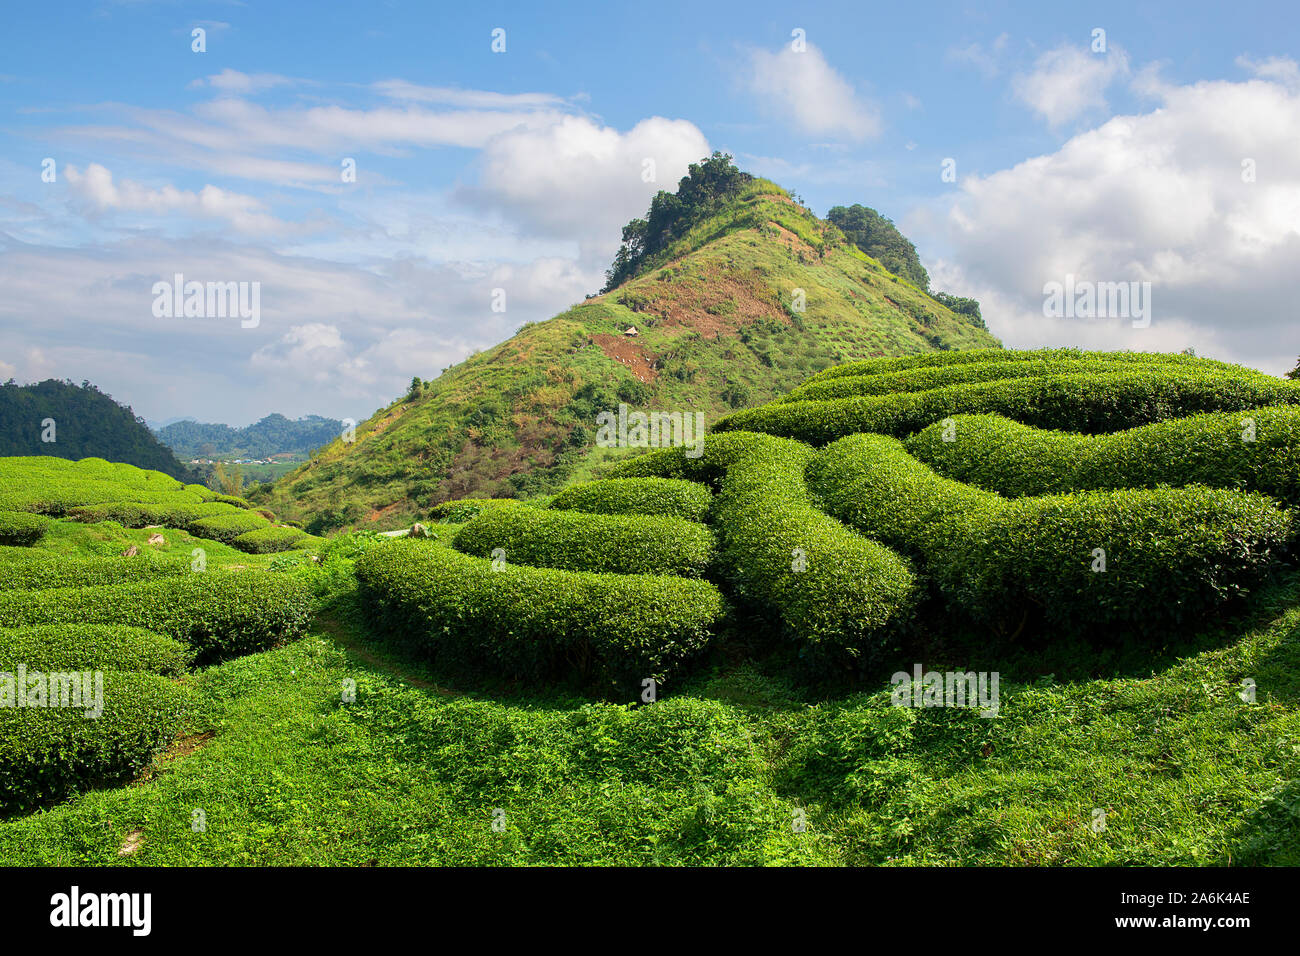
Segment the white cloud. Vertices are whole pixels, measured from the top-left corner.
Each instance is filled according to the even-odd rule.
[[[947,52],[948,59],[957,63],[971,66],[988,77],[996,76],[1001,71],[1001,62],[1009,42],[1009,35],[1003,32],[994,40],[989,49],[985,49],[983,45],[977,42],[951,48]]]
[[[1041,54],[1035,62],[1032,72],[1015,77],[1012,86],[1016,95],[1055,128],[1086,114],[1106,109],[1105,91],[1114,80],[1129,73],[1128,60],[1123,50],[1112,44],[1108,53],[1094,53],[1087,49],[1064,45]]]
[[[1240,67],[1263,79],[1273,80],[1291,88],[1300,87],[1300,67],[1295,60],[1287,57],[1271,57],[1260,60],[1255,60],[1243,54],[1234,61]]]
[[[114,210],[160,214],[177,214],[225,220],[239,232],[254,234],[282,231],[286,225],[267,212],[263,203],[252,196],[231,192],[209,184],[197,192],[182,190],[170,185],[155,190],[127,179],[115,184],[111,171],[96,163],[91,163],[84,172],[71,165],[66,168],[65,176],[70,186],[97,211]]]
[[[449,87],[429,87],[398,79],[372,83],[372,88],[383,95],[396,100],[431,103],[462,108],[482,109],[559,108],[566,106],[565,98],[553,94],[536,92],[532,93],[511,94]]]
[[[195,80],[189,84],[190,88],[208,87],[229,94],[247,94],[281,86],[296,85],[304,81],[281,75],[268,73],[249,74],[227,68],[219,73]]]
[[[643,120],[625,133],[585,117],[571,116],[540,129],[521,129],[500,135],[487,144],[480,159],[480,184],[461,190],[461,199],[476,206],[497,209],[532,233],[573,238],[604,265],[617,247],[621,228],[630,219],[644,214],[651,198],[659,189],[673,190],[689,164],[709,155],[709,142],[691,122],[654,117]],[[643,177],[646,160],[653,160],[655,179],[647,183]]]
[[[848,81],[829,65],[820,50],[810,43],[802,53],[787,45],[775,54],[761,49],[750,51],[747,77],[749,89],[760,98],[764,105],[773,107],[803,132],[818,135],[839,135],[858,141],[878,135],[881,125],[879,112],[875,105],[861,98]]]
[[[1255,80],[1161,87],[1161,108],[1143,115],[1117,117],[1068,141],[1056,153],[1033,158],[987,177],[967,179],[933,241],[945,240],[950,250],[932,270],[936,287],[980,297],[989,326],[1012,345],[1081,343],[1111,348],[1193,348],[1275,371],[1290,369],[1300,348],[1300,327],[1296,322],[1295,274],[1300,260],[1300,156],[1293,147],[1300,138],[1300,91],[1277,83]],[[1152,282],[1152,325],[1141,330],[1124,321],[1044,319],[1043,284],[1071,275],[1096,282]],[[1253,160],[1257,180],[1243,182],[1244,160]]]

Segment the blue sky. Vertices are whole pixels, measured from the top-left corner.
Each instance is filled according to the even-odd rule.
[[[917,246],[938,287],[980,298],[989,326],[1009,344],[1196,350],[1280,373],[1300,351],[1294,303],[1300,254],[1300,19],[1283,3],[905,4],[674,4],[171,3],[141,1],[13,6],[0,50],[0,377],[90,379],[152,421],[183,415],[242,425],[272,411],[363,418],[404,387],[596,291],[625,221],[711,148],[799,193],[816,211],[860,201],[895,219]],[[1121,319],[1065,320],[1043,316],[1043,284],[1069,275],[1100,282],[1151,281],[1153,322],[1143,329]],[[260,282],[261,318],[254,328],[221,318],[174,320],[153,315],[151,285],[180,271],[190,280]],[[505,314],[489,307],[496,288],[507,290]],[[356,182],[341,180],[343,160],[355,160]],[[192,50],[194,28],[205,30],[205,52]],[[495,28],[504,30],[505,52],[491,50]],[[645,159],[655,160],[655,182],[642,180]]]

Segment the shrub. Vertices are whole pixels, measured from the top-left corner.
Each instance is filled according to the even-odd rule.
[[[430,520],[456,524],[467,522],[487,510],[518,505],[518,501],[514,499],[463,499],[440,503],[432,507],[429,512]]]
[[[88,787],[130,776],[142,768],[173,739],[193,698],[185,688],[165,678],[147,673],[103,673],[103,714],[96,719],[88,718],[81,708],[0,706],[0,808],[7,812],[30,809]]]
[[[1090,359],[1046,359],[975,362],[924,366],[892,372],[835,377],[807,382],[776,400],[780,403],[799,401],[818,401],[850,397],[923,391],[960,384],[1049,375],[1118,372],[1149,367],[1155,369],[1168,367],[1167,363],[1138,364],[1131,361],[1117,361],[1107,358]]]
[[[229,504],[241,509],[250,509],[252,505],[244,498],[239,496],[226,494],[218,494],[208,500]]]
[[[826,369],[809,379],[810,382],[846,376],[872,375],[905,371],[915,369],[965,364],[999,362],[1102,359],[1109,362],[1192,367],[1243,371],[1244,367],[1179,353],[1158,353],[1087,351],[1071,348],[1027,350],[1010,350],[997,348],[924,352],[906,356],[882,357],[846,363]]]
[[[542,510],[523,507],[485,511],[460,529],[452,543],[457,550],[478,557],[490,557],[496,548],[503,549],[506,562],[568,570],[623,574],[672,574],[693,577],[702,577],[712,558],[714,547],[713,535],[704,525],[678,518],[637,515],[595,515],[578,512]]]
[[[243,551],[256,554],[279,552],[299,548],[308,547],[321,540],[296,528],[282,527],[263,527],[239,535],[231,540],[231,545]]]
[[[39,515],[20,512],[0,511],[0,544],[22,546],[29,546],[37,542],[44,535],[49,523],[48,519]]]
[[[186,529],[193,535],[219,541],[226,544],[232,544],[235,539],[248,532],[270,527],[270,523],[260,515],[244,511],[236,511],[232,513],[203,518],[190,522]]]
[[[612,478],[583,483],[564,490],[555,497],[548,507],[592,513],[611,514],[661,515],[701,522],[706,520],[713,496],[707,487],[697,482],[663,478]]]
[[[1210,413],[1171,420],[1099,436],[1036,429],[996,415],[958,416],[952,421],[951,441],[944,441],[944,425],[934,425],[909,438],[907,450],[946,476],[1012,497],[1095,489],[1196,484],[1259,491],[1292,504],[1300,503],[1300,407],[1282,406],[1227,413]]]
[[[102,557],[72,558],[52,555],[35,560],[0,564],[0,590],[34,590],[102,585],[148,580],[191,573],[188,563],[175,560],[157,559],[143,555],[135,557]]]
[[[1255,374],[1247,379],[1231,372],[1173,369],[1146,369],[1130,372],[1056,375],[956,385],[926,391],[819,401],[777,403],[731,414],[715,424],[713,436],[727,430],[752,430],[793,438],[817,445],[859,432],[873,432],[901,437],[958,413],[997,413],[1037,427],[1093,433],[1113,431],[1198,412],[1239,410],[1280,403],[1300,403],[1300,384]]]
[[[0,630],[0,671],[13,673],[20,662],[30,670],[53,671],[90,670],[137,671],[176,676],[184,672],[190,660],[191,652],[186,646],[172,638],[140,628],[117,625],[77,625],[46,625]]]
[[[1036,606],[1050,622],[1065,628],[1107,624],[1164,625],[1197,618],[1233,597],[1244,595],[1288,545],[1293,533],[1291,516],[1263,495],[1201,487],[1105,491],[1009,500],[942,477],[908,454],[900,442],[883,436],[855,435],[830,445],[809,469],[809,480],[829,512],[862,531],[921,559],[945,596],[980,618],[1002,626]],[[1097,570],[1098,548],[1104,555],[1104,571]]]
[[[682,448],[661,449],[620,464],[619,472],[693,477],[718,482],[720,490],[713,507],[714,525],[719,535],[719,566],[740,595],[777,616],[788,632],[807,645],[839,648],[854,654],[878,652],[909,618],[918,593],[908,562],[883,545],[859,535],[815,507],[805,487],[804,471],[815,452],[799,442],[741,432],[708,435],[700,458],[687,459]]]
[[[706,646],[726,608],[720,592],[708,582],[668,576],[599,574],[510,565],[495,572],[490,561],[465,555],[434,543],[399,539],[368,551],[357,560],[356,573],[366,598],[378,609],[382,623],[416,636],[440,663],[522,679],[575,676],[610,690],[649,678],[664,680],[677,666]]]
[[[307,586],[282,574],[250,570],[239,572],[212,571],[154,581],[80,588],[62,588],[31,592],[0,592],[0,628],[41,624],[115,624],[139,626],[171,636],[195,649],[197,662],[204,664],[267,648],[300,635],[310,621],[312,606]]]
[[[154,502],[121,501],[117,502],[105,502],[71,508],[67,514],[73,519],[87,523],[114,521],[127,528],[141,528],[152,525],[158,525],[183,529],[199,519],[241,513],[235,506],[218,502],[180,501]]]

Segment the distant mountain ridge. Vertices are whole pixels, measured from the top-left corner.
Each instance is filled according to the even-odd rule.
[[[443,500],[474,496],[525,496],[548,493],[625,452],[596,446],[598,414],[629,408],[703,414],[709,424],[732,410],[766,402],[830,365],[876,356],[999,346],[975,310],[956,312],[935,293],[889,271],[830,222],[814,215],[777,184],[722,168],[730,157],[717,156],[693,167],[675,194],[659,193],[646,219],[630,222],[604,291],[546,321],[525,324],[514,337],[446,370],[434,381],[415,380],[408,392],[358,426],[353,441],[334,440],[299,468],[252,496],[286,517],[304,520],[317,533],[348,525],[381,528],[408,522]],[[896,251],[904,248],[873,221],[872,241],[884,234]]]
[[[72,460],[93,457],[163,472],[184,481],[193,481],[194,477],[167,446],[161,443],[130,407],[121,405],[88,381],[78,386],[71,381],[50,379],[35,384],[19,385],[11,380],[0,387],[0,456],[48,455]]]
[[[271,413],[252,425],[240,428],[214,423],[201,423],[191,419],[177,421],[155,430],[159,439],[184,459],[203,458],[227,459],[234,458],[267,458],[279,454],[307,455],[342,435],[343,421],[314,415],[292,420],[279,413]]]

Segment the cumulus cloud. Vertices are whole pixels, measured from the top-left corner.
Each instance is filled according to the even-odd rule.
[[[1017,97],[1055,128],[1087,114],[1106,109],[1105,93],[1111,83],[1129,73],[1127,54],[1113,43],[1107,53],[1093,53],[1089,49],[1066,45],[1045,52],[1036,59],[1032,71],[1014,78],[1012,86]]]
[[[71,164],[65,169],[65,177],[75,193],[85,200],[94,211],[116,210],[157,214],[179,214],[223,220],[242,233],[261,234],[281,231],[287,226],[269,213],[263,203],[254,197],[225,190],[209,184],[197,192],[178,189],[170,184],[156,190],[127,179],[115,184],[111,171],[96,163],[92,163],[83,171]]]
[[[643,120],[624,133],[583,116],[569,116],[542,128],[513,130],[490,140],[481,154],[479,184],[460,190],[460,199],[474,206],[498,210],[530,231],[543,235],[562,235],[580,241],[587,255],[606,261],[617,246],[620,228],[631,219],[644,214],[654,193],[661,189],[673,190],[689,164],[709,155],[709,142],[693,123],[656,117]],[[647,180],[647,170],[653,171],[654,180]]]
[[[1161,87],[1161,108],[1147,114],[1118,117],[1070,139],[1058,150],[988,176],[967,179],[933,239],[951,250],[932,271],[936,286],[979,297],[992,330],[1014,345],[1076,342],[1106,348],[1194,348],[1277,372],[1291,368],[1300,345],[1295,318],[1295,270],[1300,258],[1300,156],[1293,147],[1300,138],[1300,90],[1258,79],[1238,83],[1223,81]],[[1043,318],[1044,285],[1071,275],[1090,282],[1151,282],[1152,325],[1139,330],[1126,321]]]
[[[817,47],[808,42],[801,52],[788,45],[775,53],[759,49],[750,51],[747,80],[749,89],[766,105],[785,117],[803,132],[816,135],[836,135],[859,141],[878,135],[881,126],[878,107],[860,96],[848,81],[830,65]]]

